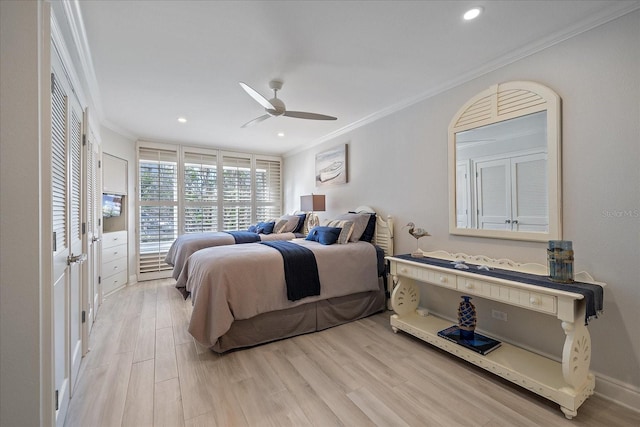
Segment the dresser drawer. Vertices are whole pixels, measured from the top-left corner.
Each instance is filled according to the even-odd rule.
[[[439,286],[454,289],[456,288],[456,277],[454,274],[450,274],[437,271],[421,267],[416,267],[399,263],[395,272],[399,275],[412,278],[424,282],[430,283]]]
[[[103,233],[103,246],[102,244],[103,249],[127,243],[127,230],[112,232],[107,233]]]
[[[103,262],[102,269],[102,277],[107,278],[111,276],[120,272],[124,272],[126,278],[127,268],[127,257],[122,257],[109,262]]]
[[[103,248],[102,253],[102,260],[103,264],[113,261],[120,258],[125,257],[126,259],[127,253],[127,244],[119,244],[121,245],[105,248]]]
[[[548,295],[531,292],[521,292],[521,304],[534,310],[541,311],[546,313],[555,314],[557,311],[557,306],[556,297]]]
[[[457,288],[459,291],[470,295],[476,295],[513,305],[519,306],[551,314],[555,314],[557,310],[556,298],[552,296],[501,285],[480,280],[464,277],[458,277]]]
[[[122,271],[118,273],[110,276],[103,280],[102,281],[102,288],[103,294],[107,294],[127,284],[127,271]]]

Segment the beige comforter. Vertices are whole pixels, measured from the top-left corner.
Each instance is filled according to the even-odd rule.
[[[320,296],[307,297],[297,301],[289,301],[287,297],[283,258],[276,249],[257,243],[207,248],[194,253],[187,261],[176,286],[191,293],[193,308],[189,331],[195,339],[204,345],[211,347],[231,326],[234,320],[248,319],[262,313],[285,309],[311,302],[361,292],[378,290],[376,247],[366,242],[357,242],[340,245],[336,244],[327,246],[302,239],[296,239],[292,241],[312,250],[316,258],[321,286]]]
[[[235,239],[231,234],[224,232],[203,232],[201,233],[194,233],[181,235],[172,244],[165,258],[165,262],[173,267],[172,278],[178,279],[185,262],[192,254],[201,249],[218,246],[235,245]],[[285,240],[291,240],[297,237],[294,233],[289,232],[285,233],[260,234],[260,241]]]

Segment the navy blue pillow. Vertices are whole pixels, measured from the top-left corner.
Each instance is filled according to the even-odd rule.
[[[250,232],[257,233],[257,224],[255,225],[250,225],[247,231]]]
[[[375,234],[376,218],[376,213],[370,213],[370,217],[366,227],[360,239],[360,241],[365,241],[371,243]],[[357,213],[355,212],[348,212],[351,213]]]
[[[257,229],[256,233],[263,234],[269,234],[273,233],[274,225],[275,227],[275,222],[259,222],[256,227]]]
[[[303,232],[304,225],[306,217],[306,213],[302,213],[304,214],[300,214],[296,215],[301,218],[300,219],[297,226],[293,231],[293,233],[299,233]]]
[[[338,227],[316,226],[311,230],[306,238],[306,240],[319,242],[324,245],[330,245],[336,243],[342,229]]]

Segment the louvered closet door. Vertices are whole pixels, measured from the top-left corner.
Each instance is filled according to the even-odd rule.
[[[512,195],[514,230],[533,232],[549,232],[549,227],[547,187],[548,189],[547,158],[546,153],[539,153],[528,155],[511,158]]]
[[[82,184],[81,168],[82,160],[82,122],[83,114],[78,102],[74,98],[57,59],[54,54],[54,72],[52,82],[52,212],[54,239],[53,257],[54,345],[55,381],[58,410],[56,414],[58,422],[64,419],[80,365],[82,353],[81,294],[82,242],[81,216],[82,196],[81,192]]]
[[[510,164],[509,159],[494,160],[479,162],[476,163],[476,178],[477,198],[476,202],[477,210],[477,219],[479,228],[483,229],[500,230],[511,229],[511,195]]]
[[[100,301],[99,292],[99,280],[101,265],[101,258],[100,209],[99,172],[98,168],[99,160],[99,146],[92,132],[86,129],[84,173],[86,185],[84,187],[86,201],[84,215],[86,227],[86,234],[83,240],[84,251],[87,255],[87,259],[83,266],[83,276],[82,309],[85,314],[85,321],[83,325],[83,356],[88,350],[88,339]],[[85,124],[88,121],[85,116]]]

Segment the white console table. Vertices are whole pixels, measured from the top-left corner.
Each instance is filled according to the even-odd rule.
[[[584,295],[478,274],[472,270],[460,270],[432,265],[414,260],[392,256],[386,258],[390,263],[390,272],[395,286],[390,300],[395,314],[391,316],[391,325],[394,332],[402,330],[518,385],[559,404],[567,419],[575,416],[580,405],[594,392],[595,378],[589,371],[591,356],[591,345],[589,332],[585,324],[585,304]],[[562,361],[558,362],[535,353],[504,342],[499,348],[486,355],[479,354],[438,336],[437,332],[450,326],[452,322],[432,315],[422,316],[417,313],[420,296],[418,281],[458,291],[475,297],[498,301],[505,304],[554,316],[560,321],[566,336],[562,353]],[[495,260],[482,256],[472,256],[437,251],[423,253],[427,257],[451,261],[461,260],[473,264],[540,275],[547,275],[546,266],[538,264],[521,264],[508,260]],[[586,273],[578,273],[574,279],[603,286]]]

